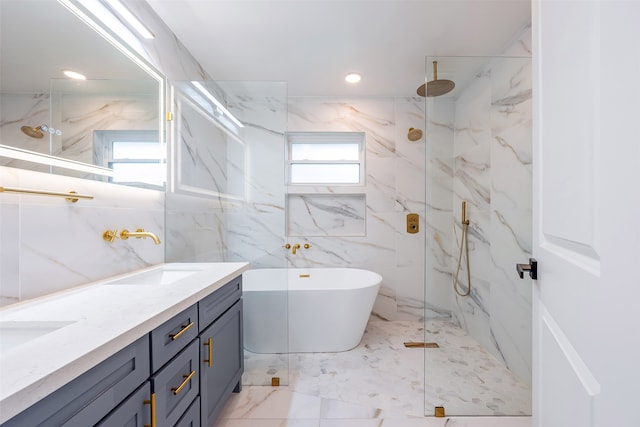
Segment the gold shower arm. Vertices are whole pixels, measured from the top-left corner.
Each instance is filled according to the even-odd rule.
[[[55,192],[36,190],[24,189],[8,187],[4,187],[0,186],[0,193],[12,193],[19,194],[36,195],[47,196],[60,197],[64,197],[67,202],[76,203],[79,199],[83,199],[92,200],[95,196],[77,194],[74,190],[67,193]]]

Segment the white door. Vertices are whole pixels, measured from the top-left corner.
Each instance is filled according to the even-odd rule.
[[[538,280],[534,281],[533,358],[533,399],[534,425],[540,427],[607,427],[640,426],[640,67],[640,1],[577,1],[533,0],[534,60],[534,256],[538,262]]]

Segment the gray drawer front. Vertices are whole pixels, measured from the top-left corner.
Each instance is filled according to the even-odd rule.
[[[152,389],[156,396],[156,414],[158,427],[173,427],[182,416],[199,393],[199,340],[196,339],[169,363],[151,378]],[[185,384],[181,390],[175,391],[181,384]],[[191,374],[191,379],[187,382],[185,378]]]
[[[201,399],[202,426],[212,426],[223,408],[229,395],[235,390],[240,391],[240,382],[244,367],[242,331],[242,300],[239,300],[221,317],[201,334],[200,342],[201,376]],[[209,366],[209,349],[207,343],[211,338],[211,366]]]
[[[50,395],[3,424],[3,427],[22,426],[73,426],[84,427],[96,424],[146,380],[150,374],[149,357],[149,339],[146,335],[137,341],[131,344]]]
[[[242,276],[238,276],[225,285],[206,297],[199,301],[199,314],[200,332],[208,326],[217,318],[236,302],[242,296]]]
[[[191,341],[198,335],[198,316],[197,305],[193,305],[155,329],[151,333],[151,362],[152,372],[156,372]],[[183,330],[188,327],[185,332],[179,333]],[[187,326],[193,323],[191,327]]]
[[[150,383],[148,382],[122,403],[98,424],[98,427],[120,427],[124,426],[131,427],[143,427],[151,424],[150,412],[151,408],[150,403],[144,403],[150,401],[151,391]]]
[[[184,415],[178,422],[174,427],[200,427],[200,397],[197,397],[190,407]]]

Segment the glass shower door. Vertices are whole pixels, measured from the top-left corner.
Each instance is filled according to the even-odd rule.
[[[225,95],[227,110],[243,124],[241,140],[242,152],[244,156],[244,198],[230,204],[226,214],[228,233],[228,261],[246,261],[251,263],[251,269],[244,274],[243,289],[245,368],[242,384],[272,386],[289,385],[288,272],[288,255],[290,251],[285,248],[285,141],[284,137],[287,126],[287,84],[280,82],[217,82]]]
[[[438,309],[425,314],[425,342],[433,344],[425,350],[425,415],[531,415],[531,311],[530,288],[521,284],[514,267],[518,259],[528,259],[531,249],[531,58],[503,57],[427,57],[425,68],[428,83],[435,81],[433,87],[444,87],[444,79],[456,85],[449,93],[434,92],[426,97],[427,179],[426,191],[428,224],[425,293],[427,302]]]

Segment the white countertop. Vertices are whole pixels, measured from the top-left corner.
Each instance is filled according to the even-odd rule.
[[[149,271],[169,265],[187,266],[194,265],[206,268],[188,277],[167,285],[107,285],[110,281],[131,275],[131,273],[6,307],[0,309],[0,322],[73,322],[66,326],[6,350],[0,348],[0,424],[6,421],[125,347],[219,288],[248,269],[248,262],[229,263],[165,264],[139,271]]]

